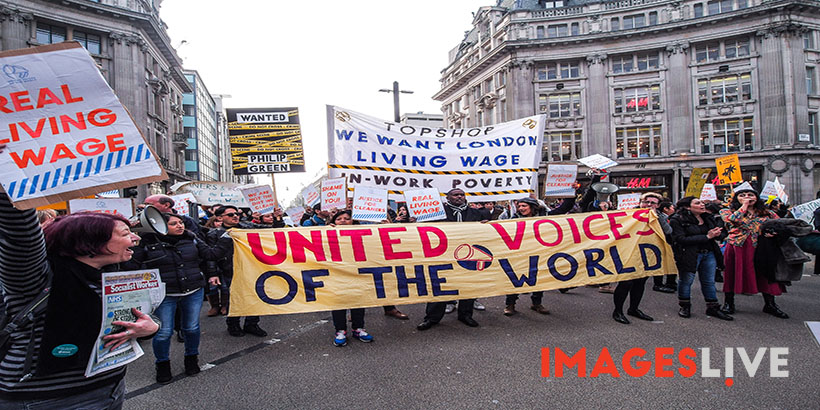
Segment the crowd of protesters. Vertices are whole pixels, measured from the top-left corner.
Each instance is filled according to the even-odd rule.
[[[43,316],[13,334],[11,344],[0,362],[0,407],[10,403],[19,407],[32,400],[48,400],[56,408],[84,405],[96,408],[116,407],[123,402],[123,367],[88,378],[82,374],[100,327],[100,272],[157,268],[166,287],[166,297],[154,312],[135,312],[136,322],[117,322],[125,330],[105,337],[110,345],[125,343],[131,339],[152,337],[157,382],[166,383],[172,380],[169,349],[175,328],[184,344],[184,366],[187,376],[199,373],[200,316],[204,300],[210,304],[206,316],[227,315],[230,311],[230,287],[233,276],[233,244],[226,232],[233,228],[276,229],[286,228],[284,214],[278,209],[270,214],[252,213],[229,204],[208,206],[206,218],[196,219],[173,213],[174,200],[165,195],[152,195],[143,202],[161,211],[168,228],[166,233],[131,233],[127,219],[107,214],[85,213],[57,216],[53,211],[15,210],[4,193],[0,194],[0,278],[6,315],[13,315],[28,305],[44,288],[52,288]],[[642,195],[639,207],[652,209],[675,256],[675,270],[656,277],[652,289],[662,293],[677,293],[680,318],[692,317],[691,287],[697,276],[706,307],[705,315],[733,321],[736,294],[764,294],[763,312],[781,318],[789,317],[774,301],[789,284],[776,276],[779,247],[794,232],[792,224],[770,223],[781,218],[792,221],[787,207],[776,201],[769,205],[748,185],[736,190],[727,205],[686,196],[675,203],[652,191]],[[455,223],[550,216],[570,213],[607,211],[615,207],[590,189],[578,189],[577,196],[547,203],[533,195],[504,205],[491,202],[469,203],[463,190],[453,189],[445,194],[446,221]],[[652,322],[653,318],[639,309],[646,285],[647,277],[600,286],[601,291],[613,294],[613,320],[630,325],[628,316]],[[349,336],[365,343],[375,339],[365,328],[365,308],[332,311],[334,346],[346,346]],[[477,300],[428,303],[418,331],[430,330],[450,312],[457,312],[457,319],[469,327],[478,327],[472,311],[485,308]],[[349,206],[345,209],[323,210],[318,206],[307,208],[298,226],[341,226],[355,224]],[[266,337],[257,316],[225,318],[228,335]],[[405,204],[398,204],[396,211],[390,210],[383,223],[415,223]],[[58,360],[48,353],[60,343],[77,346],[79,352],[70,360]],[[539,314],[549,314],[542,291],[530,293],[530,309]],[[516,315],[517,294],[506,295],[504,316]],[[384,315],[407,321],[408,316],[393,306],[384,306]],[[722,279],[725,298],[722,307],[718,299],[716,285]]]

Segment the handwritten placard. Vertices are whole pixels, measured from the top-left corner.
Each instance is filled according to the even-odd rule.
[[[352,216],[353,220],[377,222],[387,219],[387,206],[388,190],[381,188],[376,188],[357,185],[354,190]]]
[[[577,165],[573,164],[572,165],[550,164],[549,163],[545,180],[545,197],[550,197],[565,198],[575,196],[575,190],[574,185],[577,175]]]
[[[587,166],[591,168],[601,169],[605,169],[619,165],[615,161],[600,154],[594,154],[592,155],[578,159],[578,161]]]
[[[94,199],[76,199],[70,200],[68,204],[70,213],[74,213],[86,211],[105,213],[120,215],[126,218],[131,218],[134,214],[134,207],[132,198],[98,198]]]
[[[242,208],[249,208],[250,206],[239,189],[245,186],[239,184],[224,182],[214,182],[195,181],[182,184],[174,191],[178,194],[187,193],[193,194],[196,199],[196,203],[203,205],[213,205],[217,204],[226,205],[232,205]]]
[[[321,209],[329,211],[335,208],[340,209],[345,208],[347,191],[346,184],[346,178],[337,178],[335,179],[329,179],[322,181],[320,197],[321,197]]]
[[[629,194],[619,194],[617,198],[618,202],[617,208],[620,210],[636,209],[639,206],[641,193],[631,193]]]
[[[417,222],[440,220],[446,219],[446,214],[441,199],[440,192],[435,188],[425,188],[427,189],[411,190],[404,191],[405,200],[411,217],[415,218]]]
[[[196,203],[196,199],[193,194],[189,193],[184,194],[176,195],[170,197],[174,200],[174,206],[173,208],[177,214],[181,215],[190,216],[190,206],[192,203]]]
[[[700,199],[703,200],[718,200],[717,196],[715,186],[714,184],[704,184],[703,188],[700,195]]]
[[[304,203],[308,206],[312,206],[316,204],[320,199],[320,194],[317,190],[315,186],[311,184],[304,188],[301,193]]]
[[[240,189],[246,201],[250,204],[250,208],[254,211],[263,214],[272,213],[278,205],[271,186],[267,185],[262,185],[258,186]]]

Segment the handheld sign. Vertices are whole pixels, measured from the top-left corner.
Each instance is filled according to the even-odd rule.
[[[428,188],[426,189],[412,190],[404,191],[404,194],[410,216],[416,219],[417,222],[421,222],[446,219],[446,214],[441,200],[441,196],[437,188]]]
[[[294,221],[300,221],[305,211],[303,207],[297,207],[288,208],[285,212],[287,216],[288,216]]]
[[[316,190],[315,186],[311,184],[306,187],[302,190],[301,195],[306,206],[311,206],[311,207],[317,203],[320,199],[320,193]]]
[[[599,154],[594,154],[592,155],[578,159],[578,161],[587,166],[591,168],[601,169],[605,169],[616,166],[619,164],[611,159]]]
[[[693,168],[689,181],[686,188],[685,196],[690,196],[699,197],[704,185],[707,181],[708,177],[711,173],[711,168]]]
[[[357,185],[354,190],[352,214],[352,218],[355,220],[377,222],[387,219],[387,208],[388,190],[381,188],[374,188]]]
[[[791,211],[795,219],[800,219],[810,223],[814,222],[813,221],[813,214],[816,209],[820,206],[820,199],[816,199],[802,204],[797,205],[791,208]]]
[[[785,186],[781,184],[778,177],[776,177],[774,182],[773,184],[776,191],[777,196],[781,201],[781,202],[785,204],[788,203],[788,198],[789,198],[785,191]]]
[[[321,197],[321,210],[330,210],[334,208],[340,209],[345,208],[346,204],[347,189],[346,186],[346,178],[338,178],[334,179],[329,179],[322,181],[320,199]]]
[[[233,171],[235,175],[266,173],[304,172],[304,157],[298,109],[294,107],[284,108],[262,108],[230,109],[226,110]]]
[[[773,181],[766,181],[763,188],[760,193],[760,198],[765,201],[769,202],[768,201],[770,197],[777,197],[777,189],[776,189]]]
[[[134,214],[134,206],[132,198],[99,198],[97,199],[75,199],[68,201],[68,205],[69,213],[74,213],[86,211],[120,215],[126,218],[131,218]]]
[[[569,165],[549,164],[548,167],[545,182],[545,197],[552,197],[563,198],[575,196],[575,189],[573,186],[577,176],[577,165]]]
[[[703,188],[700,195],[700,199],[703,200],[716,200],[718,199],[716,193],[715,185],[713,184],[704,184]]]
[[[105,81],[89,53],[76,41],[0,53],[0,61],[5,81],[0,89],[0,112],[0,142],[9,145],[0,156],[0,182],[17,208],[24,209],[94,194],[104,191],[162,180],[168,177],[129,114]]]
[[[194,181],[181,184],[175,191],[179,194],[190,193],[196,198],[196,203],[203,205],[212,205],[216,204],[227,205],[232,205],[241,208],[249,208],[250,206],[239,189],[244,186],[236,183],[209,181]]]
[[[272,213],[277,206],[277,202],[272,189],[270,185],[262,185],[260,186],[250,187],[241,189],[241,193],[249,204],[252,211],[258,212],[262,214]]]
[[[736,153],[722,157],[716,158],[715,160],[718,172],[717,173],[718,181],[717,185],[722,185],[738,183],[742,182],[742,178],[738,155]]]
[[[622,210],[634,209],[638,207],[640,202],[641,193],[632,193],[628,194],[618,194],[618,204],[617,209]]]
[[[184,194],[176,195],[170,197],[174,200],[174,205],[173,209],[175,210],[177,214],[188,216],[190,216],[190,203],[196,203],[196,199],[193,194],[189,193]]]

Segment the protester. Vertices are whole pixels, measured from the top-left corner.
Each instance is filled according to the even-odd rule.
[[[121,408],[124,398],[125,365],[87,378],[84,373],[102,325],[101,279],[103,270],[116,270],[116,264],[127,261],[132,255],[131,247],[139,237],[130,231],[128,221],[120,216],[102,213],[79,213],[58,218],[45,229],[45,238],[33,209],[22,211],[15,209],[4,192],[0,192],[0,281],[4,295],[0,304],[9,317],[14,317],[39,295],[44,288],[50,287],[46,310],[26,326],[15,331],[6,354],[0,361],[0,408]],[[106,346],[118,346],[136,338],[151,337],[160,327],[148,314],[131,309],[137,320],[133,322],[114,321],[112,325],[124,327],[124,331],[105,336]],[[58,357],[51,354],[57,346],[73,346],[73,354],[67,357]]]
[[[366,343],[373,342],[373,337],[364,328],[365,308],[350,309],[351,323],[353,329],[352,333],[352,337]],[[333,340],[334,346],[341,347],[347,345],[347,340],[346,309],[332,310],[332,318],[335,329],[335,335]],[[329,220],[329,224],[334,226],[338,225],[345,226],[354,224],[350,210],[345,209],[335,213]]]
[[[658,217],[658,221],[661,227],[667,242],[671,244],[671,239],[672,229],[668,221],[669,213],[665,212],[664,208],[669,209],[671,206],[671,202],[665,199],[660,195],[653,192],[642,194],[640,202],[640,207],[652,209]],[[676,278],[676,274],[668,274],[663,276],[653,276],[653,291],[657,291],[663,293],[675,293],[677,289]],[[664,276],[666,280],[664,284]],[[663,202],[663,207],[660,206]]]
[[[185,373],[190,376],[199,373],[198,353],[200,338],[200,325],[199,318],[202,305],[205,282],[203,271],[209,273],[215,270],[215,261],[228,253],[233,245],[229,237],[220,239],[217,246],[213,248],[185,228],[184,222],[178,214],[164,214],[168,230],[166,235],[151,233],[143,233],[139,245],[134,248],[134,256],[126,265],[127,270],[148,269],[158,269],[162,280],[166,287],[166,296],[153,313],[162,321],[162,326],[152,342],[156,363],[156,381],[163,384],[170,382],[172,378],[169,354],[170,342],[175,322],[175,312],[179,309],[181,316],[180,326],[185,345],[184,361]]]
[[[41,229],[45,229],[48,225],[52,223],[57,216],[57,212],[53,209],[45,208],[47,209],[37,210],[36,212],[37,218],[40,225]]]
[[[322,226],[326,225],[326,221],[329,217],[329,211],[323,210],[321,208],[321,204],[317,204],[313,206],[313,211],[312,216],[302,222],[301,226]]]
[[[725,295],[725,302],[723,306],[724,313],[731,314],[736,312],[734,295],[738,293],[751,294],[763,293],[764,302],[764,312],[779,318],[788,318],[787,314],[778,307],[775,302],[775,296],[781,295],[785,289],[782,284],[769,282],[766,278],[757,275],[754,268],[754,254],[760,233],[760,225],[767,220],[777,217],[774,213],[766,209],[758,194],[748,183],[744,183],[734,193],[729,208],[721,210],[721,216],[729,231],[724,259],[725,266],[723,291]]]
[[[717,297],[715,286],[714,277],[717,258],[722,257],[716,241],[721,237],[722,230],[706,212],[704,204],[697,198],[690,196],[677,201],[681,205],[679,211],[670,217],[669,221],[672,231],[674,256],[680,277],[677,289],[680,309],[679,316],[686,318],[691,317],[691,287],[696,273],[699,279],[703,295],[707,306],[706,315],[716,317],[723,320],[734,320],[731,316],[722,312]]]
[[[169,196],[160,194],[156,194],[147,197],[144,201],[144,204],[153,206],[162,213],[175,213],[174,209],[175,201]],[[201,228],[195,219],[182,215],[181,217],[185,224],[185,228],[189,230],[196,235],[201,234]]]
[[[456,222],[484,221],[484,212],[476,209],[470,208],[467,203],[464,191],[456,188],[447,192],[444,207],[448,222]],[[445,314],[446,302],[433,302],[426,305],[426,314],[422,323],[417,326],[418,330],[423,331],[427,330],[439,323]],[[458,302],[458,320],[470,327],[476,327],[480,325],[472,318],[475,299],[465,299]]]
[[[409,213],[406,204],[400,204],[397,209],[395,223],[405,223],[414,222],[415,218],[412,218]]]

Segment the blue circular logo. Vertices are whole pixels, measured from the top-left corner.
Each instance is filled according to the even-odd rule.
[[[79,349],[76,345],[72,344],[63,344],[55,347],[52,351],[52,355],[56,357],[62,358],[71,356],[77,353]]]

